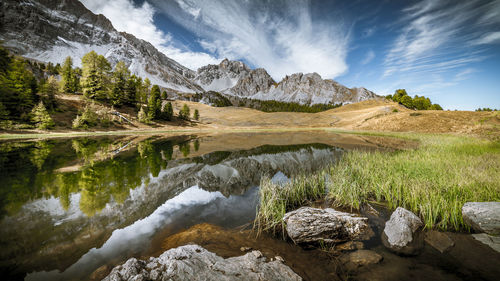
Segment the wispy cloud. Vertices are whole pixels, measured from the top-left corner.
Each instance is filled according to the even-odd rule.
[[[135,6],[131,0],[111,0],[107,1],[97,0],[80,0],[88,9],[97,14],[102,14],[107,17],[118,31],[124,31],[149,42],[166,55],[187,67],[195,70],[199,67],[211,63],[216,63],[220,60],[204,52],[193,52],[186,48],[179,47],[175,44],[171,35],[158,29],[154,23],[153,17],[156,11],[148,2],[144,2],[141,6]],[[192,16],[196,17],[197,13],[196,9],[189,9],[189,7],[185,7]]]
[[[384,73],[386,77],[396,73],[419,71],[424,71],[430,73],[438,73],[454,68],[464,67],[470,63],[482,61],[485,57],[478,48],[472,48],[473,45],[495,43],[500,42],[498,32],[486,33],[492,28],[486,28],[499,22],[500,11],[498,1],[481,1],[477,0],[465,1],[452,1],[424,0],[403,10],[402,21],[403,27],[386,56],[384,64],[385,68]]]
[[[275,79],[279,79],[288,74],[295,72],[317,72],[326,78],[333,78],[347,71],[348,67],[346,61],[349,39],[349,28],[340,20],[333,22],[322,22],[311,15],[309,1],[231,1],[215,0],[211,1],[195,0],[184,0],[168,1],[152,0],[153,5],[181,25],[203,38],[200,43],[205,49],[216,54],[220,57],[227,57],[231,59],[243,59],[256,66],[265,68]]]
[[[362,65],[365,65],[369,63],[375,58],[375,54],[373,50],[369,50],[366,55],[364,59],[361,62]]]

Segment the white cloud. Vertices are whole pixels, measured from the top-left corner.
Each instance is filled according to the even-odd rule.
[[[231,59],[243,59],[255,66],[264,68],[277,80],[288,74],[296,72],[317,72],[324,77],[333,78],[346,72],[348,68],[346,60],[349,38],[349,31],[341,21],[335,22],[321,22],[311,16],[308,1],[272,1],[264,2],[260,1],[184,0],[168,1],[152,0],[153,5],[181,25],[204,39],[200,44],[210,52],[214,52],[220,57],[227,57]],[[196,10],[196,16],[192,14]]]
[[[420,71],[432,73],[438,73],[454,68],[461,68],[472,62],[477,62],[486,58],[481,53],[482,49],[472,48],[476,44],[486,44],[496,42],[500,39],[500,33],[496,32],[488,33],[489,27],[499,21],[495,16],[498,12],[498,0],[488,2],[476,0],[457,2],[430,0],[423,0],[403,10],[402,22],[403,28],[386,56],[384,64],[385,68],[384,73],[385,77],[401,72]]]
[[[487,34],[484,34],[482,37],[475,41],[475,44],[481,45],[479,44],[485,44],[500,43],[500,31],[495,31],[497,32],[491,32]]]
[[[366,55],[364,59],[361,62],[362,65],[365,65],[369,63],[375,58],[375,54],[373,50],[369,50]]]
[[[210,63],[216,63],[220,60],[206,53],[188,51],[186,48],[179,48],[175,47],[171,35],[160,30],[155,26],[153,18],[156,9],[147,2],[144,2],[142,6],[135,6],[131,0],[111,0],[107,1],[97,0],[81,0],[86,7],[94,13],[98,14],[102,14],[107,17],[118,31],[123,31],[129,33],[154,45],[157,49],[186,67],[196,70],[197,68]],[[191,15],[196,17],[196,11],[191,9]]]

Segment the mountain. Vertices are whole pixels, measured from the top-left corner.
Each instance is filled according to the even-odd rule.
[[[149,43],[124,32],[118,32],[107,18],[102,15],[95,15],[77,0],[63,0],[59,1],[47,0],[2,0],[0,4],[0,38],[5,46],[17,54],[25,57],[47,62],[62,63],[67,56],[71,56],[76,66],[80,65],[83,55],[92,50],[103,55],[114,65],[119,61],[124,61],[131,71],[142,78],[149,78],[153,84],[183,92],[191,92],[202,91],[202,88],[192,81],[196,73],[166,56]]]
[[[153,84],[174,90],[173,97],[184,98],[182,93],[198,93],[216,91],[231,99],[235,105],[242,99],[272,100],[305,104],[332,104],[356,102],[377,97],[374,93],[364,88],[348,88],[332,80],[324,79],[317,73],[302,74],[298,73],[287,76],[278,83],[262,68],[252,69],[241,62],[224,59],[220,64],[201,67],[196,72],[183,66],[165,55],[149,43],[124,32],[118,32],[104,15],[95,15],[77,0],[1,0],[0,5],[0,39],[3,45],[18,55],[45,62],[62,63],[67,56],[71,56],[76,66],[80,65],[82,56],[92,50],[107,57],[113,66],[119,61],[124,61],[132,73],[144,78],[149,78]]]
[[[272,78],[264,69],[260,68],[252,70],[241,62],[224,59],[219,65],[209,65],[198,69],[195,81],[206,90],[218,91],[228,96],[262,100],[273,100],[287,102],[294,102],[302,104],[327,104],[348,103],[357,102],[368,99],[377,98],[376,94],[364,88],[348,88],[330,79],[322,79],[320,75],[316,73],[297,73],[287,76],[277,84]]]

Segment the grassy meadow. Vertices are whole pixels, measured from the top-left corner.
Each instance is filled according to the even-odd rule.
[[[314,174],[297,176],[283,186],[273,184],[268,177],[261,180],[261,201],[255,224],[259,231],[267,231],[280,232],[283,226],[282,218],[285,213],[314,200],[325,198],[333,205],[357,209],[365,202],[381,202],[392,210],[400,206],[408,209],[419,215],[427,228],[435,228],[443,230],[462,230],[467,228],[462,219],[461,210],[464,203],[470,201],[500,201],[500,142],[464,136],[390,133],[392,136],[415,139],[420,143],[418,148],[389,152],[352,150],[346,153],[338,163]]]

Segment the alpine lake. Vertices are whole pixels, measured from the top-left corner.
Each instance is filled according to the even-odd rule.
[[[289,132],[251,132],[112,136],[40,139],[34,140],[5,140],[0,143],[0,271],[3,280],[99,280],[106,276],[113,267],[132,257],[143,258],[160,255],[165,250],[190,243],[196,243],[225,258],[244,254],[239,248],[246,247],[259,250],[267,257],[283,256],[286,264],[306,280],[330,280],[345,279],[355,273],[346,272],[336,255],[319,248],[304,248],[267,233],[257,236],[252,228],[259,202],[259,183],[264,176],[278,180],[290,178],[300,173],[310,173],[335,164],[345,153],[353,149],[393,151],[407,145],[404,140],[381,137],[346,134],[324,131],[293,131]],[[384,257],[380,265],[356,276],[376,280],[396,280],[403,276],[419,280],[457,280],[494,279],[499,269],[464,270],[453,260],[467,257],[473,263],[476,258],[485,259],[490,252],[465,234],[453,233],[457,246],[455,257],[444,257],[427,245],[422,255],[415,257],[399,257],[385,250],[380,241],[381,225],[372,225],[377,235],[365,244],[365,248],[376,251]],[[386,220],[390,214],[382,205],[377,208]],[[327,206],[328,202],[312,202],[317,206]],[[474,252],[470,245],[480,249]]]

